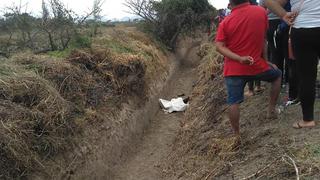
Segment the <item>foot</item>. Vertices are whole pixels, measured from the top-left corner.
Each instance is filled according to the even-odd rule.
[[[293,124],[293,128],[297,129],[306,128],[311,128],[316,126],[315,121],[300,121],[298,122],[297,122]]]
[[[250,90],[246,92],[245,91],[245,96],[248,97],[254,96],[254,92]]]

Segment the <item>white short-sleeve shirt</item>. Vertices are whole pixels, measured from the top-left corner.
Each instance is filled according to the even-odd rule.
[[[320,27],[320,0],[291,0],[292,10],[293,11],[299,11],[299,14],[295,21],[294,27],[297,28],[313,28]],[[301,10],[300,8],[301,6]]]

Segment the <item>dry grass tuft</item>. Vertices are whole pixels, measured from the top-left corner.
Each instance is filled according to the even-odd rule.
[[[24,176],[25,173],[36,168],[44,168],[42,162],[54,155],[73,146],[68,142],[76,129],[75,124],[71,117],[74,115],[75,111],[71,104],[62,98],[57,90],[51,86],[49,82],[37,76],[31,72],[25,72],[21,69],[5,64],[0,67],[1,71],[0,82],[0,110],[1,118],[0,133],[1,155],[0,167],[8,167],[6,168],[1,168],[0,172],[5,178]]]

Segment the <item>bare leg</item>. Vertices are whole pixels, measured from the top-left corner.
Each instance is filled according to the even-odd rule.
[[[232,128],[235,134],[236,135],[240,135],[239,125],[240,113],[239,104],[233,104],[235,105],[231,105],[229,109],[229,117]]]
[[[281,77],[278,78],[278,79],[273,82],[272,81],[272,85],[270,95],[269,107],[268,112],[270,115],[275,113],[276,111],[275,106],[276,108],[277,101],[280,93],[281,87]]]

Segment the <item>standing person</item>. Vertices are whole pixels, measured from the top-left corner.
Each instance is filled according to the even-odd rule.
[[[266,0],[266,6],[280,17],[289,24],[293,26],[291,34],[291,39],[293,46],[293,52],[297,61],[297,66],[299,82],[299,94],[303,115],[303,119],[293,124],[293,128],[301,128],[314,127],[316,124],[314,120],[315,87],[316,83],[318,59],[320,55],[320,0],[291,0],[292,12],[287,12],[281,7],[281,3],[285,3],[289,0],[280,0],[276,1],[272,0]]]
[[[253,6],[249,4],[249,0],[230,0],[232,7],[232,11],[219,26],[216,38],[216,43],[217,51],[225,56],[224,73],[228,97],[227,101],[230,106],[229,109],[229,117],[233,130],[236,135],[240,135],[239,123],[240,117],[239,105],[244,101],[244,88],[247,82],[255,80],[260,80],[272,83],[272,85],[268,110],[268,118],[276,118],[276,112],[275,108],[280,90],[281,80],[281,71],[277,69],[275,65],[269,63],[262,57],[265,43],[265,35],[268,25],[266,11],[262,8],[258,6]]]
[[[283,73],[283,79],[282,84],[289,83],[289,96],[285,106],[296,104],[299,103],[298,92],[298,82],[296,66],[296,61],[293,59],[289,59],[288,52],[288,40],[289,26],[275,14],[268,9],[268,14],[269,24],[270,26],[267,33],[268,48],[269,54],[269,60],[277,66]],[[287,12],[291,12],[291,6],[290,1],[285,2],[278,1],[281,5]],[[260,0],[260,6],[265,7],[265,0]]]
[[[219,9],[218,12],[218,14],[216,18],[218,22],[218,27],[220,23],[224,20],[225,16],[225,10],[223,9]]]
[[[267,32],[268,50],[268,59],[274,64],[283,72],[284,72],[284,68],[283,70],[284,64],[284,56],[282,52],[283,52],[281,44],[281,40],[280,36],[277,36],[277,32],[278,28],[281,23],[281,19],[275,14],[268,10],[267,9],[268,15],[269,27]],[[260,6],[265,7],[265,0],[260,0],[259,2]]]

